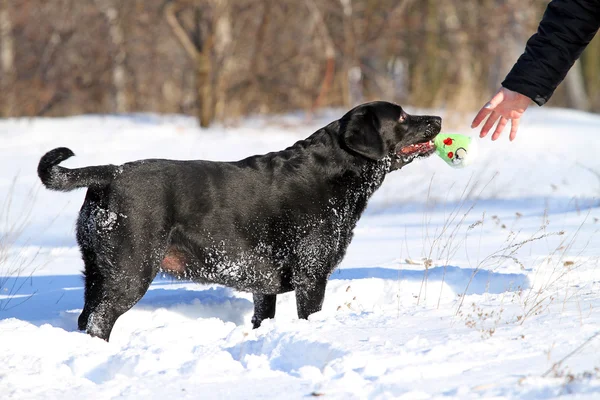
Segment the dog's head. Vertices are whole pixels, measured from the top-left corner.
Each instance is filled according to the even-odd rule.
[[[390,156],[392,162],[391,169],[395,170],[401,168],[417,158],[430,156],[435,150],[433,140],[441,129],[441,118],[436,116],[417,116],[408,114],[398,105],[387,102],[371,102],[356,107],[343,116],[340,122],[342,139],[345,145],[354,153],[372,160],[380,160]]]

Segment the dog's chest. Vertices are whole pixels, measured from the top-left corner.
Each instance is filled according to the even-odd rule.
[[[335,206],[333,201],[324,212],[308,217],[296,219],[293,223],[256,227],[256,234],[253,240],[249,241],[240,237],[213,239],[211,234],[205,234],[202,241],[188,257],[169,252],[163,261],[163,268],[171,273],[175,272],[183,277],[206,283],[218,283],[245,291],[267,293],[281,293],[294,289],[293,278],[298,271],[308,272],[312,275],[326,276],[337,266],[350,242],[355,219],[350,217],[354,211],[350,208]]]

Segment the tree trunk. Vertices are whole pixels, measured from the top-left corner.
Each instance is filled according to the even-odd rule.
[[[125,66],[125,62],[127,54],[125,47],[124,33],[119,14],[118,7],[109,0],[96,0],[97,5],[108,21],[109,27],[109,33],[112,43],[116,50],[115,56],[113,58],[113,63],[112,80],[115,92],[114,95],[114,110],[118,113],[124,113],[129,111],[129,95],[127,89],[127,75]]]
[[[0,107],[0,116],[5,117],[10,117],[15,115],[15,111],[14,85],[16,78],[16,73],[14,65],[15,53],[11,19],[9,12],[9,4],[10,0],[0,0],[0,62],[1,66],[0,87],[0,92],[2,93]]]
[[[314,0],[308,0],[306,3],[316,23],[317,32],[320,36],[325,48],[326,68],[320,88],[319,93],[312,106],[311,111],[321,107],[328,94],[332,84],[335,70],[335,48],[328,28],[322,14]]]
[[[344,97],[344,105],[349,108],[362,102],[363,97],[362,88],[362,72],[359,61],[357,58],[356,43],[356,37],[353,25],[353,13],[352,0],[340,0],[343,12],[343,20],[344,42],[345,46],[344,53],[344,57],[342,89]]]
[[[183,48],[195,65],[195,81],[197,97],[197,111],[199,122],[201,127],[208,127],[212,123],[214,116],[214,110],[213,103],[214,101],[212,79],[212,64],[211,55],[213,38],[211,33],[197,46],[188,34],[178,19],[176,15],[178,11],[176,4],[172,2],[166,5],[164,12],[166,19]],[[201,22],[196,18],[196,25]],[[200,27],[196,26],[198,32]]]
[[[591,104],[590,103],[591,109],[597,112],[600,111],[600,34],[598,34],[587,47],[583,54],[581,59],[584,72],[585,84]]]
[[[215,42],[214,49],[216,61],[215,68],[219,72],[216,77],[213,102],[214,104],[213,119],[223,119],[226,117],[225,112],[227,105],[227,81],[226,79],[231,68],[231,63],[230,50],[233,42],[232,33],[232,24],[229,0],[216,0],[215,23]]]
[[[209,127],[213,119],[213,98],[211,76],[211,65],[210,56],[204,52],[198,54],[196,62],[196,85],[198,96],[198,116],[201,127]]]
[[[567,75],[564,82],[567,94],[569,107],[575,108],[579,110],[583,110],[588,111],[590,108],[589,100],[585,88],[583,73],[579,60],[577,60]]]

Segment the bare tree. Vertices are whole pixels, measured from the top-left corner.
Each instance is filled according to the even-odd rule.
[[[115,49],[115,53],[112,59],[113,63],[112,80],[115,92],[114,97],[115,111],[118,113],[124,113],[130,110],[129,101],[130,97],[127,88],[127,74],[125,64],[127,54],[125,46],[125,37],[123,28],[121,24],[121,18],[119,8],[119,2],[112,0],[94,0],[97,6],[105,16],[109,25],[109,32],[111,41]]]
[[[335,49],[328,27],[318,6],[314,0],[307,0],[307,5],[313,18],[316,30],[323,44],[326,63],[323,79],[321,83],[318,97],[315,100],[312,106],[313,110],[320,107],[323,103],[331,88],[334,76],[335,68]]]
[[[361,82],[362,73],[357,54],[356,34],[354,30],[353,21],[353,7],[352,0],[339,0],[342,6],[343,16],[344,60],[343,67],[342,88],[344,101],[344,105],[348,107],[361,102],[363,97],[362,93]]]
[[[564,82],[569,106],[577,109],[586,111],[590,109],[590,103],[586,92],[583,72],[580,61],[578,60],[569,71]]]
[[[535,30],[548,1],[540,0],[483,0],[475,2],[452,0],[442,3],[431,0],[176,0],[30,0],[24,1],[0,0],[0,114],[6,116],[65,115],[92,113],[140,111],[193,114],[203,127],[215,120],[232,119],[252,113],[276,113],[300,109],[311,111],[324,106],[351,106],[364,101],[382,99],[423,107],[445,107],[453,111],[470,112],[496,88],[523,49],[527,39]],[[600,39],[599,35],[582,54],[581,67],[576,66],[552,98],[551,105],[587,108],[586,96],[591,110],[600,110]],[[461,112],[448,113],[460,118]]]
[[[203,20],[201,7],[192,0],[185,1],[172,1],[166,5],[164,10],[166,19],[181,45],[194,64],[195,68],[195,79],[198,104],[198,116],[201,127],[207,127],[212,123],[214,115],[214,99],[212,87],[212,67],[211,52],[214,41],[213,33],[210,29],[203,29],[202,24]],[[191,13],[194,27],[194,34],[188,33],[177,15],[183,12],[187,12]]]
[[[582,56],[582,65],[584,72],[584,77],[591,106],[593,110],[600,111],[600,34],[598,34],[588,46]]]
[[[13,89],[16,81],[16,72],[14,64],[15,54],[11,18],[9,8],[10,0],[0,0],[0,55],[2,75],[0,79],[0,87],[2,94],[2,99],[0,115],[5,117],[14,116],[14,111],[15,102]]]
[[[214,115],[215,119],[224,119],[226,116],[225,112],[227,101],[227,75],[232,71],[234,67],[232,62],[233,58],[229,56],[232,49],[233,40],[232,31],[232,12],[229,0],[215,0],[214,12],[215,24],[215,40],[214,47],[215,59],[214,64],[219,72],[215,78]]]

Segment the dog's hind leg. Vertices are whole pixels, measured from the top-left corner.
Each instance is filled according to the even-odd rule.
[[[101,276],[99,280],[101,284],[99,290],[92,291],[93,297],[86,299],[86,303],[92,305],[86,325],[87,334],[98,337],[108,341],[112,330],[118,318],[132,307],[143,297],[157,273],[160,264],[154,251],[148,243],[146,248],[125,251],[126,246],[120,247],[120,251],[114,256],[114,262],[100,262],[98,266]]]
[[[270,319],[274,318],[276,307],[276,295],[267,295],[254,293],[253,295],[254,305],[254,314],[252,318],[253,329],[259,328],[261,324],[264,319]]]
[[[99,294],[100,294],[103,279],[97,267],[95,253],[85,246],[80,246],[85,267],[84,274],[85,283],[84,292],[84,308],[78,319],[78,330],[86,330],[87,325],[90,313],[97,305],[98,301],[100,298]]]
[[[114,271],[108,276],[104,276],[101,292],[98,299],[93,299],[93,303],[98,303],[90,312],[87,323],[86,328],[87,333],[93,336],[98,337],[108,341],[112,330],[118,318],[132,307],[141,299],[148,289],[156,273],[149,271],[152,267],[149,263],[139,267],[139,270],[146,271],[143,274],[131,273],[126,272],[123,268],[119,268],[119,271]]]
[[[89,316],[92,310],[96,307],[103,280],[97,265],[97,256],[93,244],[95,241],[93,237],[94,229],[94,222],[91,218],[92,210],[95,208],[98,201],[98,194],[90,189],[86,195],[86,199],[81,209],[77,224],[77,239],[84,264],[84,305],[83,310],[78,319],[78,330],[85,330],[87,325]]]

